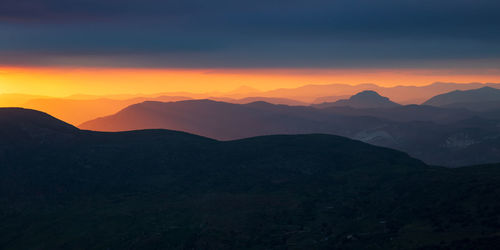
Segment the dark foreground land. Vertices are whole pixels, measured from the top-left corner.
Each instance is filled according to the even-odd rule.
[[[223,142],[180,132],[164,130],[149,130],[114,133],[102,133],[79,130],[40,112],[20,109],[0,109],[0,246],[4,249],[446,249],[493,249],[500,244],[500,165],[475,166],[452,169],[427,165],[399,151],[378,147],[337,136],[316,134],[304,135],[268,136]]]

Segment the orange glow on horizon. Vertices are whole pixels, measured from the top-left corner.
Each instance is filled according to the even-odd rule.
[[[244,85],[264,91],[280,88],[292,88],[310,84],[322,84],[341,83],[354,85],[364,83],[372,83],[382,86],[411,85],[426,85],[436,81],[449,82],[500,82],[500,70],[493,70],[482,72],[455,70],[387,69],[123,69],[101,68],[41,68],[19,67],[0,67],[0,93],[18,93],[62,97],[75,94],[107,95],[116,94],[149,94],[171,92],[190,92],[194,93],[223,92],[230,91]]]

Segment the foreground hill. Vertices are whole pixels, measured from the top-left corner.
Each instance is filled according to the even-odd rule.
[[[242,105],[206,100],[191,100],[187,101],[165,103],[159,102],[146,102],[130,106],[114,115],[101,118],[87,122],[79,126],[82,129],[101,131],[122,131],[146,129],[166,129],[179,130],[221,140],[229,140],[257,136],[276,134],[294,134],[321,133],[345,136],[373,144],[401,150],[430,164],[456,166],[500,162],[500,129],[498,120],[478,117],[475,113],[421,106],[406,106],[376,110],[368,109],[357,112],[364,112],[357,116],[342,111],[337,108],[318,109],[313,107],[276,105],[263,102],[259,102]],[[478,156],[475,152],[487,149]]]
[[[319,108],[332,107],[341,107],[364,108],[390,108],[400,106],[398,103],[392,102],[389,98],[381,96],[376,92],[367,90],[368,91],[363,91],[356,94],[352,96],[348,99],[344,99],[333,102],[327,102],[315,105],[314,106]]]
[[[32,146],[36,146],[47,141],[64,141],[73,136],[79,131],[76,127],[62,122],[53,117],[41,112],[33,110],[18,108],[0,108],[0,149],[5,148],[10,148],[14,146],[21,146],[25,147]]]
[[[472,110],[480,111],[499,110],[500,108],[500,89],[493,88],[489,87],[484,87],[482,88],[462,91],[458,90],[443,94],[435,96],[425,102],[424,101],[424,105],[430,105],[434,106],[445,107],[466,108]]]
[[[0,110],[0,132],[9,135],[13,124],[22,124],[15,134],[34,143],[16,144],[0,141],[0,221],[0,243],[3,249],[201,249],[333,249],[381,249],[446,248],[454,246],[469,248],[493,249],[499,240],[498,231],[500,220],[500,166],[478,166],[471,168],[449,169],[428,166],[400,152],[332,135],[277,135],[222,142],[179,132],[163,130],[150,130],[115,133],[104,133],[78,130],[45,114],[19,109]],[[31,136],[39,131],[53,131],[53,136],[43,141]],[[63,140],[51,140],[58,133]]]

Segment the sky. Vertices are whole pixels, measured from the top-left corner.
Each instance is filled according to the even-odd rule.
[[[59,96],[74,93],[106,94],[110,93],[186,91],[200,92],[211,91],[226,91],[245,85],[264,90],[308,84],[347,83],[374,83],[387,86],[428,84],[435,81],[472,82],[500,82],[500,1],[488,0],[411,0],[307,0],[225,1],[177,0],[3,0],[0,10],[0,92],[16,92]]]

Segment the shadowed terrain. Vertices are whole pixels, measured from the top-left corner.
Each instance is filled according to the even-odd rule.
[[[378,147],[337,136],[316,134],[304,135],[275,135],[223,142],[175,131],[152,130],[112,133],[82,131],[40,112],[20,109],[0,109],[0,133],[11,136],[0,142],[0,220],[0,244],[6,249],[108,248],[113,249],[172,249],[199,248],[212,249],[256,248],[329,249],[333,248],[352,249],[367,248],[378,249],[467,247],[482,245],[484,249],[493,248],[498,240],[497,230],[500,225],[500,166],[480,166],[451,169],[428,166],[398,151]]]

